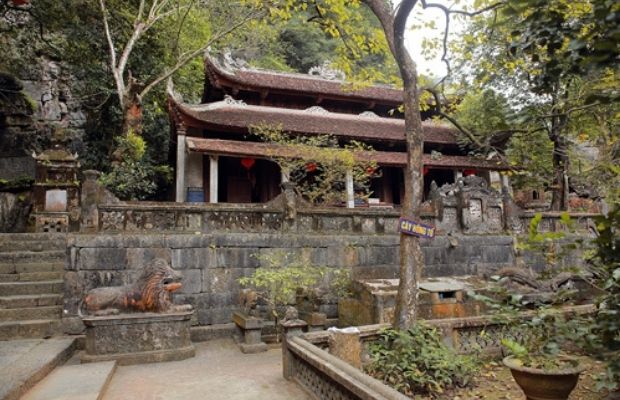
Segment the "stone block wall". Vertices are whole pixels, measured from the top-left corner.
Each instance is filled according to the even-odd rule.
[[[332,267],[351,267],[355,278],[394,278],[398,277],[399,247],[399,235],[368,235],[347,233],[305,234],[262,233],[166,234],[100,234],[94,235],[70,235],[68,243],[68,255],[65,276],[65,316],[76,316],[79,302],[86,291],[95,287],[127,284],[133,281],[146,261],[159,257],[166,259],[184,275],[184,286],[176,296],[175,301],[191,303],[196,309],[196,323],[203,325],[227,323],[231,321],[231,314],[238,307],[239,277],[250,275],[261,263],[253,255],[280,250],[296,252],[316,264]],[[492,235],[488,236],[440,236],[423,242],[426,265],[424,276],[435,276],[484,274],[514,264],[512,236]],[[334,318],[338,312],[334,307],[326,310]]]

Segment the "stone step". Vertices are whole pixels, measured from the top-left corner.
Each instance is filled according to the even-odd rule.
[[[63,294],[44,294],[40,295],[28,295],[6,296],[0,297],[0,309],[14,309],[19,308],[42,307],[58,305],[62,305],[63,298]]]
[[[56,369],[24,395],[20,400],[98,400],[102,398],[116,368],[116,361],[103,362],[62,366]]]
[[[66,240],[66,234],[60,233],[0,233],[0,243],[10,242],[27,241],[38,241],[61,240]]]
[[[5,263],[21,264],[28,263],[55,262],[62,262],[65,260],[66,254],[65,250],[52,250],[48,251],[18,251],[7,253],[0,255]]]
[[[59,329],[60,321],[56,319],[42,319],[40,320],[30,320],[16,321],[0,322],[0,341],[5,340],[10,340],[28,338],[47,338],[56,334]]]
[[[0,296],[30,295],[37,294],[51,294],[62,293],[63,289],[63,280],[49,280],[51,281],[27,282],[16,282],[0,283]]]
[[[75,349],[76,339],[26,340],[13,340],[0,343],[0,399],[7,400],[16,400],[50,373],[53,369],[62,364],[71,357]]]
[[[60,262],[49,262],[27,263],[0,263],[0,274],[28,273],[41,272],[62,272],[64,269],[64,261]]]
[[[22,308],[0,309],[0,321],[8,322],[26,320],[53,319],[60,319],[62,311],[62,306],[58,305],[51,306],[46,306]]]
[[[55,272],[41,272],[19,273],[0,274],[0,282],[28,282],[43,281],[56,280],[63,279],[64,272],[60,271]]]
[[[29,251],[36,252],[58,250],[64,250],[66,247],[66,241],[63,239],[49,239],[51,240],[35,241],[22,241],[18,240],[14,241],[0,241],[0,256],[4,253],[10,252],[21,251]]]

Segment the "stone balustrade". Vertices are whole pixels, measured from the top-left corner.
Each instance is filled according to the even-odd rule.
[[[288,219],[286,212],[283,208],[267,204],[201,204],[158,202],[127,202],[123,203],[99,205],[99,223],[98,230],[102,232],[198,232],[202,233],[225,232],[267,232],[330,233],[397,234],[400,209],[384,209],[362,208],[355,209],[337,208],[305,208],[297,209],[294,219]],[[446,206],[442,208],[441,213],[433,211],[433,207],[429,206],[422,216],[422,221],[437,226],[437,234],[448,233],[489,234],[503,232],[501,213],[490,212],[493,222],[488,224],[487,231],[475,231],[459,218],[456,210]],[[594,227],[594,218],[599,214],[587,213],[570,213],[571,218],[574,222],[574,230],[586,233]],[[564,226],[560,223],[562,214],[557,212],[544,212],[538,228],[543,232],[561,230]],[[521,212],[513,229],[519,232],[526,232],[535,213]]]

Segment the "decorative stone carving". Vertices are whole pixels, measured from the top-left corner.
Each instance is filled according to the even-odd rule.
[[[377,114],[371,111],[365,111],[359,114],[359,115],[363,117],[374,118],[381,118]]]
[[[346,74],[342,71],[331,67],[331,63],[328,61],[324,61],[321,65],[310,68],[308,72],[309,75],[318,76],[324,79],[329,80],[338,80],[342,81],[346,80]]]
[[[155,312],[159,313],[166,312],[192,311],[191,305],[173,305],[170,294],[182,287],[182,275],[176,271],[164,259],[156,259],[144,266],[141,274],[135,283],[125,286],[96,288],[89,291],[84,298],[79,310],[96,315],[109,315],[121,312]]]
[[[247,106],[247,102],[246,104],[243,100],[237,100],[233,98],[233,97],[229,95],[225,95],[223,101],[225,104],[239,106]]]
[[[329,111],[319,106],[313,106],[303,110],[308,113],[319,114],[328,114],[329,112]]]
[[[38,232],[62,232],[79,230],[79,209],[80,204],[79,183],[77,179],[77,173],[79,166],[76,155],[69,153],[62,144],[64,140],[62,133],[58,132],[55,137],[53,147],[37,155],[33,153],[36,163],[35,183],[33,189],[35,227]]]
[[[190,323],[193,310],[191,305],[173,305],[170,294],[182,286],[180,273],[176,271],[163,259],[155,259],[144,266],[141,274],[135,283],[126,286],[97,288],[89,291],[80,305],[79,312],[85,311],[92,315],[81,318],[86,326],[86,340],[85,353],[82,357],[82,362],[117,360],[123,365],[139,363],[181,360],[195,356],[195,350],[190,337]],[[117,316],[120,311],[127,312]]]
[[[225,50],[220,59],[221,64],[224,68],[229,70],[242,69],[248,69],[249,65],[246,61],[240,58],[235,58],[230,50]]]

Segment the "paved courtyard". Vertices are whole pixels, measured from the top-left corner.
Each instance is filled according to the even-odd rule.
[[[187,399],[266,400],[300,400],[311,399],[298,386],[285,380],[282,375],[281,349],[274,349],[258,354],[242,354],[231,339],[222,339],[195,344],[197,353],[195,358],[182,361],[130,366],[119,366],[116,370],[102,400],[164,400]]]

